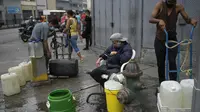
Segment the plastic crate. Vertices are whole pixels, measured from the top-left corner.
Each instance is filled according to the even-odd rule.
[[[160,97],[160,93],[158,93],[157,98],[157,107],[159,112],[191,112],[191,109],[187,108],[170,108],[162,105],[162,103]]]

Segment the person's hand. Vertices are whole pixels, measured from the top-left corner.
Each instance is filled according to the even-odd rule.
[[[65,30],[64,28],[63,33],[66,33],[66,29]]]
[[[162,20],[160,20],[159,23],[160,28],[163,30],[165,29],[166,25],[164,21]]]
[[[116,51],[112,51],[110,54],[112,57],[112,55],[116,55],[118,53]]]
[[[96,67],[99,67],[100,66],[100,62],[102,59],[103,58],[99,58],[96,62]]]
[[[48,52],[47,53],[48,58],[51,58],[51,52],[50,51]]]
[[[191,21],[191,25],[196,26],[197,24],[197,20],[193,19]]]

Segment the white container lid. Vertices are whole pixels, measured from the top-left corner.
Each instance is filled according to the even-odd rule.
[[[113,80],[109,80],[105,82],[104,85],[105,89],[112,90],[119,90],[123,88],[123,85],[120,83]]]

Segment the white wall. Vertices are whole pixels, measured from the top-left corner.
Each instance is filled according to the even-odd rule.
[[[87,9],[91,10],[91,7],[92,3],[91,5],[92,0],[87,0]]]

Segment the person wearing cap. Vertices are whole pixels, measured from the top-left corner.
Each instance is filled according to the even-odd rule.
[[[93,70],[93,71],[89,73],[93,79],[100,83],[102,87],[103,85],[104,87],[104,83],[106,80],[101,77],[104,74],[109,74],[107,75],[114,73],[118,73],[120,70],[121,65],[126,62],[127,62],[131,59],[132,55],[132,49],[131,45],[127,42],[128,39],[121,34],[119,33],[114,33],[110,38],[111,42],[112,40],[112,45],[108,47],[104,53],[99,56],[99,58],[96,63],[97,67],[97,68]],[[106,65],[103,65],[99,66],[101,60],[106,60]]]
[[[192,24],[190,25],[196,26],[197,25],[197,21],[193,19],[191,19],[185,11],[183,5],[179,4],[177,4],[177,0],[165,0],[167,1],[162,1],[158,2],[154,8],[152,13],[152,17],[149,21],[149,22],[157,25],[156,37],[155,40],[154,45],[157,61],[158,71],[159,77],[159,81],[160,83],[164,81],[165,81],[165,55],[166,53],[165,48],[166,50],[165,43],[165,36],[164,29],[166,29],[168,33],[169,37],[168,36],[169,40],[172,40],[177,41],[177,39],[176,34],[177,36],[176,28],[176,24],[178,19],[178,15],[181,14],[187,24]],[[177,47],[176,47],[172,49],[169,49],[169,64],[170,70],[175,70],[177,69],[176,62],[177,53],[178,53]],[[174,72],[169,74],[170,76],[170,80],[177,80],[177,73]],[[171,43],[172,45],[169,46],[173,46],[173,44]]]

